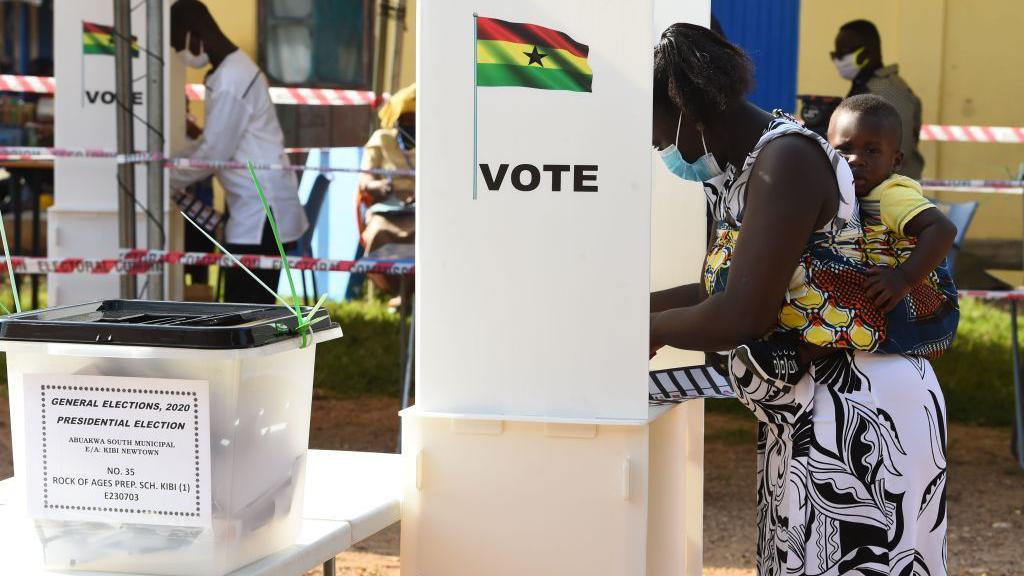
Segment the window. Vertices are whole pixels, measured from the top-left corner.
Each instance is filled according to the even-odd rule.
[[[373,22],[372,0],[260,0],[260,56],[263,67],[274,85],[366,89],[371,86]]]

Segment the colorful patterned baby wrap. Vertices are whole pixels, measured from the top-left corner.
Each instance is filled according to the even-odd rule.
[[[770,141],[782,135],[799,132],[820,142],[831,160],[840,185],[841,203],[838,217],[826,227],[813,234],[794,272],[780,313],[778,330],[797,332],[802,340],[819,346],[937,358],[952,345],[959,318],[957,292],[947,268],[943,265],[917,286],[888,315],[883,315],[866,295],[863,285],[868,268],[879,265],[897,268],[908,258],[914,247],[913,239],[901,238],[885,226],[860,226],[850,172],[844,161],[823,139],[777,112],[775,118],[738,173],[731,165],[723,180],[704,184],[719,226],[705,261],[703,279],[708,295],[724,291],[733,254],[740,231],[749,172],[759,151]]]

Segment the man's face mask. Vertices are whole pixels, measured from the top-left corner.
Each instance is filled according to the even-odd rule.
[[[861,61],[859,57],[863,52],[865,48],[861,47],[856,50],[841,57],[842,58],[833,57],[832,60],[840,76],[847,80],[851,80],[855,78],[860,71],[867,64],[866,60]]]
[[[677,146],[681,126],[682,114],[681,111],[677,125],[676,142],[663,150],[659,151],[661,157],[668,170],[681,179],[697,182],[704,182],[722,174],[722,170],[714,156],[708,151],[702,129],[701,132],[702,144],[704,148],[705,154],[692,164],[687,162],[682,156]]]
[[[201,39],[199,46],[199,54],[192,53],[190,49],[190,32],[186,33],[184,49],[177,52],[182,59],[187,67],[197,69],[201,69],[209,65],[209,55],[205,52]]]

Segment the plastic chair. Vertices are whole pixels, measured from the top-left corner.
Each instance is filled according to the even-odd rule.
[[[951,276],[954,272],[954,267],[955,261],[972,220],[980,203],[976,202],[950,203],[939,203],[938,206],[946,215],[957,228],[957,232],[953,245],[946,259],[946,264]]]
[[[309,226],[305,233],[297,240],[295,249],[289,252],[289,256],[308,257],[313,257],[312,241],[321,210],[323,206],[331,180],[321,173],[314,182],[306,202],[303,207]],[[305,270],[300,271],[302,282],[305,305],[310,305],[311,301],[307,287]],[[314,298],[318,292],[315,273],[310,269]]]
[[[355,204],[354,209],[358,235],[358,241],[361,248],[365,250],[365,241],[363,236],[366,226],[365,220],[367,211],[373,202],[369,195],[364,193],[358,186],[354,194]]]

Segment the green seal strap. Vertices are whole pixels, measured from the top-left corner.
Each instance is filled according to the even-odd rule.
[[[309,344],[309,337],[312,331],[312,319],[322,306],[328,294],[323,294],[318,300],[316,304],[304,318],[302,314],[286,254],[280,239],[276,221],[270,208],[261,184],[256,176],[253,164],[250,160],[247,164],[249,173],[255,185],[271,227],[281,258],[283,271],[287,276],[292,299],[291,305],[279,296],[276,291],[270,288],[236,257],[225,248],[184,212],[180,212],[186,220],[209,240],[237,266],[243,270],[279,302],[293,310],[297,321],[295,332],[301,336],[301,348],[306,348]],[[290,332],[284,325],[277,325],[276,329],[284,333]],[[6,250],[6,241],[3,242]]]
[[[282,260],[282,267],[287,279],[297,320],[297,330],[302,337],[301,348],[306,348],[307,344],[307,337],[311,331],[308,318],[303,318],[300,307],[286,252],[280,238],[276,221],[265,195],[263,188],[256,174],[253,162],[248,160],[246,163],[249,174],[256,188],[267,218],[270,224],[272,232]],[[323,298],[310,315],[316,311],[322,303]]]

